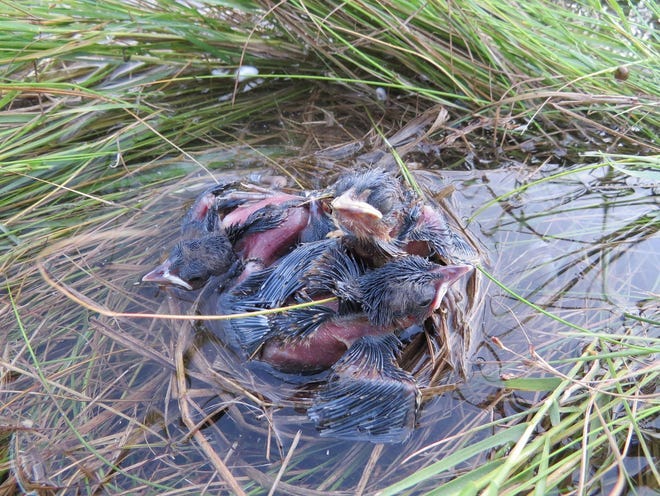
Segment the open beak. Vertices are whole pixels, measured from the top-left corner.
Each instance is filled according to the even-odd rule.
[[[435,297],[431,305],[433,311],[437,310],[440,306],[441,302],[445,295],[449,287],[474,267],[467,265],[451,265],[449,266],[443,266],[437,269],[437,273],[442,275],[443,277],[438,279],[439,284],[438,284]]]
[[[451,285],[472,269],[473,267],[469,265],[451,265],[449,266],[443,266],[440,270],[444,277],[447,285]]]
[[[173,285],[188,290],[193,290],[192,286],[174,274],[170,272],[170,261],[166,261],[145,275],[142,279],[143,282],[152,282],[163,285]]]
[[[375,220],[380,220],[383,216],[381,212],[367,202],[355,199],[352,195],[354,193],[352,188],[330,202],[333,210],[338,210],[344,215],[352,217],[366,217]]]

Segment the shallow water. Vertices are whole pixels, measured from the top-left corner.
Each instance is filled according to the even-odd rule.
[[[214,486],[221,483],[204,453],[187,438],[187,429],[179,424],[182,414],[200,426],[200,431],[234,474],[270,488],[288,450],[295,446],[279,487],[283,493],[318,491],[374,492],[443,457],[460,447],[491,436],[497,428],[463,434],[470,429],[525,410],[541,394],[504,391],[503,377],[547,375],[533,358],[532,350],[560,371],[571,365],[561,360],[577,356],[595,338],[577,327],[605,334],[626,328],[632,334],[658,333],[638,318],[657,319],[658,270],[658,182],[607,168],[572,167],[575,173],[558,176],[569,169],[550,165],[531,167],[511,163],[494,170],[432,173],[437,184],[454,186],[452,201],[456,213],[482,245],[488,257],[484,269],[514,292],[574,326],[559,322],[515,298],[484,276],[478,313],[472,317],[473,336],[468,380],[451,373],[442,374],[420,413],[418,426],[405,444],[379,446],[320,438],[303,411],[315,386],[288,376],[275,377],[255,364],[247,366],[195,322],[123,317],[92,317],[89,324],[75,324],[82,317],[80,301],[116,311],[185,314],[191,310],[190,294],[170,293],[139,283],[140,277],[165,254],[177,236],[177,225],[192,198],[210,181],[206,176],[163,187],[146,207],[44,256],[47,273],[80,293],[68,311],[77,316],[64,327],[86,336],[102,366],[84,368],[90,350],[74,353],[71,367],[89,373],[89,396],[122,412],[118,416],[90,403],[84,435],[96,440],[134,435],[126,452],[115,461],[129,473],[135,462],[140,472],[173,484],[185,472],[187,483]],[[177,353],[182,356],[188,372],[186,393],[198,411],[181,412],[175,376]],[[67,358],[80,340],[64,338],[36,350],[38,355],[53,360]],[[48,440],[26,436],[17,439],[47,451]],[[455,467],[448,477],[485,462],[480,458]],[[115,481],[116,487],[133,487],[134,482],[120,474]],[[68,454],[62,458],[59,482],[67,473]],[[61,294],[45,290],[40,305]],[[131,428],[124,417],[138,419],[140,428]],[[31,465],[48,465],[49,453]],[[427,483],[429,490],[443,481],[436,478]],[[417,452],[438,441],[438,448]],[[105,424],[92,421],[95,415],[107,420]],[[45,322],[62,318],[46,315]]]

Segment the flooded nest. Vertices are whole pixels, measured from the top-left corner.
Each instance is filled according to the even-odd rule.
[[[179,226],[194,199],[209,186],[209,178],[197,176],[162,190],[148,208],[129,217],[124,223],[55,244],[42,252],[38,266],[43,278],[70,298],[73,306],[83,306],[103,315],[91,320],[102,360],[93,364],[98,384],[112,383],[111,376],[134,378],[115,391],[120,397],[154,397],[152,407],[142,408],[143,424],[133,435],[148,438],[154,449],[165,449],[169,439],[195,437],[203,453],[202,457],[228,481],[237,481],[218,454],[231,452],[235,463],[248,466],[249,477],[271,486],[274,475],[260,472],[256,467],[271,460],[275,451],[281,457],[294,448],[301,470],[311,460],[338,455],[332,463],[346,471],[346,449],[354,457],[384,456],[392,462],[381,466],[394,476],[403,454],[380,449],[373,453],[369,443],[330,439],[322,440],[305,414],[327,383],[329,371],[310,374],[281,373],[259,360],[248,360],[214,333],[209,319],[199,320],[199,291],[192,292],[142,283],[135,287],[135,281],[164,257],[180,238]],[[404,337],[397,367],[413,378],[421,393],[422,409],[429,400],[451,390],[464,380],[474,346],[480,340],[473,321],[479,306],[477,271],[473,271],[449,288],[436,312]],[[413,174],[425,195],[447,214],[454,229],[476,250],[477,244],[460,226],[447,205],[449,193],[437,175],[421,171]],[[283,167],[297,171],[302,187],[319,182],[313,160],[328,160],[320,156],[293,159]],[[33,449],[21,451],[24,465],[45,466],[50,451],[27,431],[16,437],[44,449],[38,456]],[[410,453],[425,444],[424,438],[435,429],[428,418],[418,424],[405,452]],[[252,180],[261,170],[216,176],[219,181]],[[348,167],[337,167],[335,174],[327,174],[324,182],[331,185]],[[185,448],[182,468],[200,458]],[[115,354],[106,346],[112,343],[124,345]],[[178,435],[177,417],[186,427]],[[285,188],[292,194],[303,189],[299,186]],[[358,481],[367,475],[350,470]],[[331,480],[325,469],[319,480]],[[354,163],[354,157],[347,157],[344,163]],[[123,431],[119,423],[112,430]],[[135,390],[131,382],[141,385]]]
[[[142,279],[161,285],[192,292],[181,299],[195,297],[206,328],[214,332],[244,363],[256,360],[278,371],[296,375],[294,382],[305,382],[305,376],[330,369],[308,412],[323,436],[378,442],[401,442],[407,438],[415,420],[421,392],[411,370],[421,374],[428,386],[447,366],[465,376],[470,335],[461,306],[466,289],[453,287],[480,260],[476,249],[449,224],[437,205],[424,199],[410,187],[405,187],[397,177],[381,168],[370,168],[344,175],[327,188],[298,194],[239,181],[223,182],[202,192],[184,217],[180,240],[171,250],[167,259]],[[399,366],[400,349],[419,334],[428,335],[406,354],[409,371]],[[214,360],[214,369],[228,371],[229,359]],[[427,371],[424,361],[432,364]]]

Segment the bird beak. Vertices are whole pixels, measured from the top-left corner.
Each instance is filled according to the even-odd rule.
[[[465,265],[453,265],[449,266],[442,266],[436,272],[442,276],[438,281],[439,282],[434,300],[431,305],[433,311],[437,310],[440,306],[441,302],[449,287],[453,284],[465,274],[471,270],[473,266]]]
[[[445,279],[445,282],[450,285],[457,281],[461,277],[472,269],[473,267],[469,265],[451,265],[449,266],[443,266],[440,270]]]
[[[368,203],[357,199],[352,196],[354,192],[352,188],[330,202],[333,210],[338,210],[344,214],[350,216],[371,218],[373,220],[380,220],[383,216],[380,211]]]
[[[165,262],[146,274],[142,279],[143,282],[152,282],[163,285],[172,285],[180,287],[187,290],[193,290],[192,286],[174,274],[170,273],[170,261],[165,261]]]
[[[215,194],[211,192],[207,192],[207,193],[197,200],[193,206],[191,207],[190,214],[193,220],[199,221],[203,221],[207,216],[209,211],[214,207],[216,198]]]

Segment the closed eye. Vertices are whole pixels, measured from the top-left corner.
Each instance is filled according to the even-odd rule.
[[[436,295],[435,289],[433,286],[425,285],[421,290],[418,298],[417,303],[419,307],[425,308],[429,307],[434,300]]]

